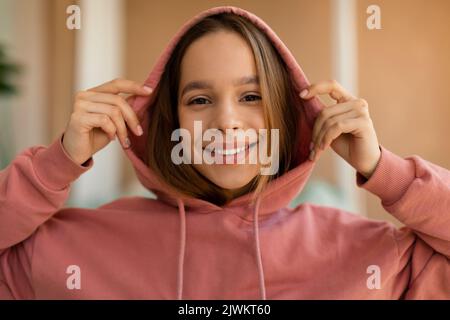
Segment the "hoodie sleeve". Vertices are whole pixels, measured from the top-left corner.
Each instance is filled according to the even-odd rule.
[[[372,176],[367,180],[361,174],[356,173],[357,185],[378,196],[384,209],[404,224],[402,228],[393,230],[393,236],[398,248],[398,271],[408,278],[408,285],[405,289],[403,298],[419,299],[426,294],[427,297],[440,298],[450,296],[450,171],[427,161],[416,155],[403,159],[381,146],[381,158]]]
[[[63,133],[48,147],[40,145],[28,148],[19,154],[4,170],[0,171],[0,298],[16,295],[14,291],[26,285],[19,282],[29,278],[30,262],[30,250],[25,249],[24,240],[30,237],[36,230],[41,225],[59,210],[68,198],[71,183],[92,167],[94,162],[92,157],[82,165],[76,164],[65,151],[62,144]]]

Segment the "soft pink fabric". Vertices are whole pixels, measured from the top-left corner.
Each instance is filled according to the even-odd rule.
[[[313,121],[322,107],[318,99],[303,102],[299,98],[296,107],[303,108],[301,144],[293,147],[298,149],[296,167],[271,183],[253,207],[249,203],[250,195],[239,197],[223,207],[201,200],[182,196],[171,190],[145,166],[145,136],[137,137],[130,132],[132,148],[125,151],[131,162],[141,183],[158,195],[158,200],[141,197],[124,197],[95,209],[63,208],[72,182],[94,165],[94,159],[90,159],[85,167],[75,164],[63,149],[61,142],[62,134],[49,146],[34,146],[20,153],[7,168],[0,172],[0,298],[31,299],[258,299],[412,299],[431,298],[442,299],[450,297],[450,172],[417,156],[403,159],[381,146],[381,159],[372,177],[367,181],[358,173],[354,183],[379,197],[385,209],[407,226],[399,230],[387,222],[373,221],[338,209],[305,203],[291,209],[286,206],[301,191],[315,165],[307,157]],[[233,12],[249,19],[266,33],[287,64],[296,93],[307,86],[308,81],[292,55],[275,33],[258,17],[242,9],[227,6],[209,9],[189,20],[174,37],[160,57],[145,83],[155,89],[173,47],[187,29],[204,17],[221,12]],[[153,97],[138,97],[131,102],[134,110],[144,117],[143,128],[148,126],[147,110],[152,104]],[[68,290],[66,269],[71,265],[78,265],[81,271],[81,289]],[[369,289],[367,268],[374,265],[380,268],[380,289]]]

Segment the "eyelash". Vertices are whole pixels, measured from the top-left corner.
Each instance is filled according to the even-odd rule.
[[[194,102],[200,99],[208,100],[206,98],[200,97],[195,99],[194,99],[189,102],[188,105],[196,104]],[[247,95],[243,98],[250,97],[255,97],[259,99],[260,101],[261,99],[262,98],[258,95],[251,94]],[[250,102],[254,102],[257,100],[253,100],[251,101],[247,101]]]

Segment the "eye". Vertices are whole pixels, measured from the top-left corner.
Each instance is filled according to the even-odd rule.
[[[247,95],[243,98],[246,99],[247,102],[253,102],[259,100],[261,100],[261,97],[257,95]],[[249,100],[246,98],[250,98]]]
[[[201,102],[209,101],[205,98],[199,97],[201,98],[197,98],[192,100],[188,103],[188,105],[197,104],[206,104]]]

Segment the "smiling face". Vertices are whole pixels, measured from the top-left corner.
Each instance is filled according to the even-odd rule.
[[[220,143],[211,154],[214,158],[216,152],[222,157],[223,163],[206,164],[203,160],[201,164],[192,164],[201,174],[219,187],[238,193],[241,189],[246,187],[259,172],[260,165],[248,160],[257,153],[257,143],[259,139],[257,135],[253,138],[248,137],[244,139],[237,137],[238,131],[251,129],[257,133],[265,127],[264,112],[256,67],[252,50],[242,37],[233,32],[225,31],[218,31],[206,35],[193,42],[186,51],[181,64],[181,76],[178,91],[178,114],[180,127],[188,130],[192,138],[192,155],[195,151],[194,144],[199,142],[203,149],[211,145],[214,140],[208,141],[194,141],[194,121],[201,121],[202,133],[210,129],[222,136],[224,141],[232,137],[230,145]],[[247,161],[235,163],[240,151],[245,154]],[[243,152],[241,148],[235,148],[242,145],[246,148]]]
[[[276,48],[262,30],[245,18],[232,13],[223,13],[204,18],[185,32],[174,48],[161,75],[149,113],[150,120],[148,129],[146,162],[155,175],[174,190],[187,196],[211,202],[217,205],[223,205],[237,197],[249,193],[253,203],[271,181],[287,172],[297,158],[294,146],[298,145],[301,107],[286,64]],[[231,136],[230,145],[223,144],[223,139],[218,143],[215,137],[228,138],[227,133]],[[241,146],[249,147],[244,151],[234,149]],[[208,162],[212,159],[222,163]]]

